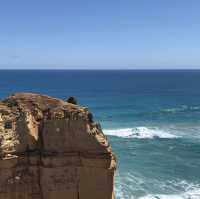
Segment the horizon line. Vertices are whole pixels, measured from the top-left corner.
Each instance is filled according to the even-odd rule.
[[[9,71],[10,70],[61,70],[76,71],[76,70],[89,71],[117,71],[121,70],[119,71],[125,70],[123,71],[127,70],[128,71],[132,70],[136,71],[147,70],[200,70],[200,68],[141,68],[143,69],[133,68],[134,69],[127,68],[123,69],[119,68],[115,68],[111,69],[113,68],[108,69],[102,68],[104,69],[98,68],[94,69],[84,68],[74,68],[76,69],[67,68],[69,69],[65,68],[56,68],[58,69],[54,68],[7,68],[9,69],[4,68],[0,68],[1,71],[5,70]]]

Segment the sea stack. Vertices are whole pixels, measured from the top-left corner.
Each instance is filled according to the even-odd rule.
[[[116,160],[106,137],[102,131],[100,125],[91,120],[91,113],[87,108],[47,96],[29,93],[17,93],[0,102],[0,199],[114,199],[114,173],[116,166]]]

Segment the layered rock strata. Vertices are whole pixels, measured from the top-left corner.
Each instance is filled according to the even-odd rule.
[[[114,181],[114,173],[116,166],[116,161],[106,137],[102,132],[100,125],[91,121],[91,114],[87,108],[72,104],[58,99],[31,93],[17,93],[0,102],[0,199],[114,199],[113,185]]]

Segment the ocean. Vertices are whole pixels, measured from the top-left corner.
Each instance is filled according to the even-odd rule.
[[[80,104],[84,106],[88,106],[94,115],[95,120],[101,123],[102,129],[107,136],[118,159],[118,167],[115,179],[115,185],[116,199],[200,199],[200,70],[92,70],[5,70],[0,70],[0,98],[4,98],[7,96],[17,92],[34,92],[61,98],[65,100],[70,96],[75,96]]]

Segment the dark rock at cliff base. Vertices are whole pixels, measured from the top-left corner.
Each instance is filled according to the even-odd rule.
[[[114,193],[113,189],[114,179],[114,173],[116,166],[116,161],[106,137],[102,132],[100,127],[89,117],[90,113],[87,108],[46,96],[29,93],[17,93],[0,102],[0,199],[114,199]]]

